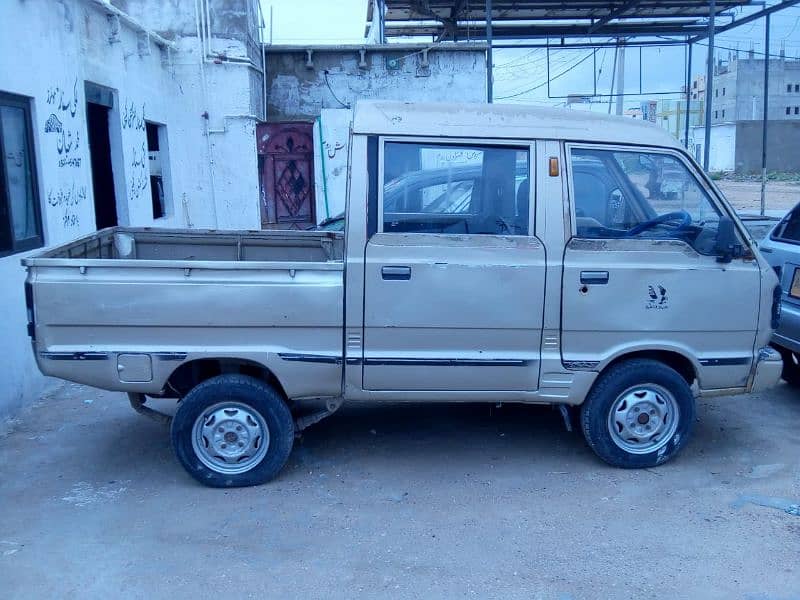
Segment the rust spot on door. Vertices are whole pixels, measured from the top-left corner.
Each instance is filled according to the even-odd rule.
[[[261,221],[263,229],[304,229],[316,225],[315,210],[313,160],[313,124],[305,122],[265,123],[258,125],[257,130],[259,161],[261,168]]]

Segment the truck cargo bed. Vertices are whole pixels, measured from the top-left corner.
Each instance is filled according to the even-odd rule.
[[[343,331],[343,239],[339,233],[310,231],[230,232],[110,228],[22,260],[28,271],[26,289],[31,333],[39,367],[46,374],[107,389],[155,394],[172,390],[169,379],[180,367],[225,370],[233,358],[253,368],[267,368],[277,377],[291,382],[283,388],[290,398],[335,396],[341,393],[341,364]]]
[[[334,232],[300,231],[236,231],[224,232],[209,230],[181,230],[115,227],[102,230],[70,243],[47,250],[22,261],[25,266],[48,264],[54,266],[53,259],[65,264],[62,260],[67,258],[73,265],[75,259],[93,260],[160,261],[170,262],[201,261],[261,262],[288,262],[311,263],[341,262],[343,257],[343,235]]]

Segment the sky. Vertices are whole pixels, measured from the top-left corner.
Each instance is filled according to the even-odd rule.
[[[593,93],[596,79],[598,94],[608,94],[611,88],[614,60],[614,49],[599,50],[594,54],[584,50],[557,50],[548,52],[543,49],[495,49],[494,54],[494,101],[556,105],[563,104],[568,94],[589,95]],[[367,0],[260,0],[267,24],[268,38],[270,13],[272,17],[272,42],[276,44],[317,44],[362,43],[365,26]],[[625,55],[625,92],[631,95],[643,91],[641,96],[628,96],[624,102],[625,108],[637,106],[644,98],[675,97],[685,83],[685,47],[655,47],[643,50],[629,49]],[[772,15],[770,53],[777,55],[783,42],[788,57],[800,57],[800,4]],[[726,59],[731,49],[739,48],[742,55],[752,46],[757,53],[764,53],[764,19],[759,19],[716,37],[717,59]],[[707,49],[698,43],[693,50],[692,74],[705,74]],[[737,18],[759,7],[740,10]],[[549,95],[547,82],[548,62],[551,76]],[[674,96],[656,94],[676,91]],[[721,23],[729,23],[729,18],[720,18]],[[777,0],[767,0],[769,6]]]
[[[326,44],[363,43],[366,24],[367,0],[260,0],[266,24],[266,37],[269,38],[269,19],[272,14],[272,43],[277,44]]]

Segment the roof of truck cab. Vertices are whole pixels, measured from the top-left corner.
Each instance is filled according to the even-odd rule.
[[[649,145],[681,149],[679,142],[667,131],[652,123],[627,117],[609,116],[588,111],[530,106],[472,103],[421,103],[371,100],[356,102],[353,124],[354,133],[367,134],[526,140],[543,139]]]

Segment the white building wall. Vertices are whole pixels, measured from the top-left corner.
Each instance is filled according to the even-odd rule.
[[[736,167],[736,123],[731,123],[712,125],[711,130],[709,160],[709,172],[733,172]],[[702,164],[704,153],[704,127],[700,126],[691,127],[690,138],[692,145],[691,153],[697,161]]]
[[[347,109],[323,109],[320,116],[314,124],[314,138],[315,160],[314,165],[316,212],[318,223],[328,218],[336,216],[344,212],[347,192],[347,184],[349,143],[352,111]],[[323,129],[320,137],[320,125]]]
[[[6,0],[0,3],[0,22],[4,27],[0,40],[0,91],[30,98],[37,181],[45,245],[57,245],[96,229],[86,114],[85,82],[89,82],[114,89],[109,121],[118,218],[121,225],[234,229],[256,229],[260,227],[255,129],[251,67],[243,64],[204,62],[202,66],[200,46],[196,37],[178,37],[169,52],[122,20],[114,20],[102,4],[94,0]],[[0,424],[48,385],[35,366],[27,334],[23,291],[24,271],[18,254],[0,258],[0,275],[5,283],[0,289],[0,301],[5,317],[0,327],[6,359],[0,382]],[[154,220],[152,212],[145,120],[166,125],[168,156],[162,161],[166,173],[167,216]],[[247,55],[242,41],[216,39],[229,55]]]
[[[487,102],[485,48],[480,45],[410,45],[388,44],[365,47],[362,61],[361,48],[348,46],[311,48],[274,46],[267,49],[268,118],[275,121],[317,117],[323,109],[352,107],[358,99],[377,99],[416,102],[433,101],[446,102]]]

